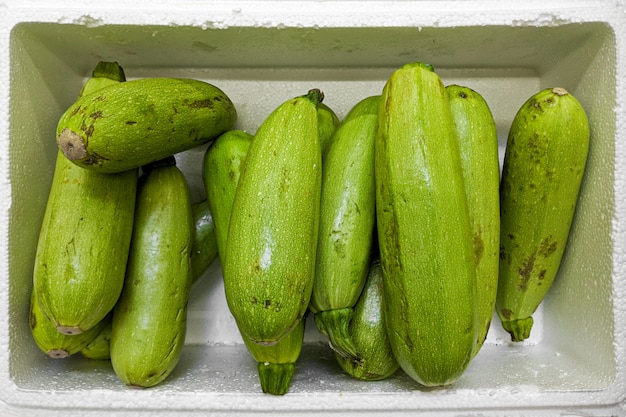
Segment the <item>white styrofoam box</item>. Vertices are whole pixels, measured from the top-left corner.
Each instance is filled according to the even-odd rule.
[[[282,2],[260,1],[164,1],[54,2],[0,1],[0,286],[0,416],[193,415],[272,413],[341,415],[375,413],[469,415],[625,415],[626,388],[626,177],[625,95],[626,16],[621,3],[609,1],[399,1],[395,2],[305,1]],[[146,390],[128,390],[115,376],[109,363],[73,358],[52,361],[36,349],[28,328],[28,305],[35,248],[56,155],[54,132],[59,115],[72,103],[98,60],[119,61],[128,77],[185,76],[213,82],[231,97],[240,113],[236,127],[253,132],[276,105],[315,86],[325,91],[325,100],[342,118],[353,104],[368,95],[379,94],[389,74],[403,63],[418,60],[433,64],[445,82],[466,84],[483,94],[494,112],[503,153],[510,122],[523,101],[543,87],[562,86],[574,94],[588,111],[592,136],[588,164],[571,236],[560,273],[550,293],[535,315],[536,324],[529,341],[513,345],[495,317],[486,345],[456,384],[448,388],[424,389],[400,372],[385,382],[358,382],[341,372],[324,340],[311,323],[290,392],[282,398],[261,394],[255,364],[243,346],[225,302],[218,261],[195,286],[190,303],[188,336],[182,359],[173,374],[162,385]],[[196,201],[204,198],[200,172],[204,147],[177,156]]]

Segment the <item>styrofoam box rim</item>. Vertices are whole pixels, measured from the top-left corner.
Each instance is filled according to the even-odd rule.
[[[9,242],[9,214],[12,188],[9,163],[9,100],[11,77],[10,34],[16,25],[26,22],[56,23],[91,26],[110,25],[140,25],[187,26],[217,29],[232,27],[303,28],[348,28],[402,26],[421,28],[426,27],[486,26],[491,25],[549,27],[575,23],[599,22],[608,25],[614,33],[616,46],[615,97],[626,97],[626,13],[621,2],[603,1],[445,1],[367,1],[364,8],[361,2],[341,1],[240,1],[197,2],[190,0],[175,5],[166,0],[125,2],[121,1],[47,2],[40,0],[11,0],[0,3],[0,242]],[[86,404],[80,415],[97,415],[102,412],[129,415],[176,403],[181,414],[197,411],[234,412],[260,411],[337,413],[395,411],[408,413],[414,410],[440,412],[419,405],[411,392],[393,394],[384,399],[370,393],[343,395],[340,409],[325,405],[343,394],[334,392],[291,395],[286,399],[248,393],[234,394],[206,393],[200,398],[192,393],[160,391],[108,391],[104,390],[55,392],[43,388],[39,393],[20,389],[11,378],[9,366],[11,362],[9,308],[9,251],[5,243],[0,248],[0,415],[67,415],[78,404]],[[508,397],[495,389],[493,398],[485,400],[485,393],[456,391],[458,401],[442,411],[452,414],[521,415],[531,409],[535,415],[574,413],[624,414],[626,395],[626,192],[626,137],[624,133],[626,111],[624,101],[615,102],[615,166],[613,190],[615,207],[611,227],[612,238],[613,314],[615,362],[615,381],[605,389],[588,391],[554,391],[549,394],[528,392],[523,396]],[[53,403],[53,407],[38,411],[39,406]]]

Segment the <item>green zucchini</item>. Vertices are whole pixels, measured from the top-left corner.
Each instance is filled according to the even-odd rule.
[[[203,161],[203,180],[210,210],[214,217],[216,238],[218,250],[221,259],[224,259],[226,252],[226,243],[233,203],[242,168],[253,136],[243,130],[230,130],[219,136],[206,150]]]
[[[112,327],[112,320],[109,320],[107,324],[94,339],[82,348],[80,352],[85,358],[93,360],[110,360],[110,342]]]
[[[368,274],[375,228],[374,144],[376,136],[377,119],[380,96],[372,96],[362,100],[355,105],[341,123],[324,155],[322,169],[322,184],[320,226],[316,258],[316,274],[309,308],[313,311],[318,330],[327,335],[333,349],[347,357],[358,359],[358,354],[348,332],[354,306],[358,299]]]
[[[79,166],[100,172],[118,172],[142,166],[211,141],[223,132],[232,128],[237,118],[236,109],[227,95],[214,85],[199,80],[172,78],[145,78],[110,86],[95,93],[84,96],[67,109],[60,119],[57,128],[57,145],[66,157]]]
[[[324,103],[318,103],[318,126],[322,155],[332,140],[335,131],[340,124],[340,120],[334,111]]]
[[[472,238],[476,269],[476,299],[478,311],[478,337],[474,351],[474,356],[479,352],[486,338],[494,314],[498,280],[499,259],[500,223],[499,188],[500,174],[497,131],[493,116],[485,99],[477,92],[465,86],[451,85],[446,87],[449,96],[451,109],[459,144],[464,181],[472,230]]]
[[[188,185],[184,176],[177,166],[173,156],[144,167],[138,184],[136,213],[127,269],[126,281],[120,298],[114,309],[110,347],[111,360],[115,373],[127,386],[150,387],[159,384],[171,373],[179,361],[185,338],[188,301],[192,277],[190,254],[194,226]]]
[[[56,325],[58,331],[68,334],[77,334],[90,329],[102,320],[113,309],[122,289],[133,224],[137,178],[137,170],[130,170],[116,174],[103,174],[85,170],[71,163],[58,151],[55,170],[40,231],[33,274],[33,285],[44,315]],[[91,77],[84,85],[81,94],[93,94],[109,85],[116,85],[125,80],[123,70],[117,63],[101,62],[95,68]]]
[[[590,136],[588,119],[580,102],[562,87],[544,89],[533,95],[521,106],[511,124],[506,148],[500,187],[501,209],[500,266],[496,310],[504,328],[510,334],[513,341],[522,341],[528,338],[533,324],[533,314],[548,292],[557,274],[566,246],[577,203],[578,196],[587,160]]]
[[[194,225],[194,233],[190,255],[191,259],[192,275],[192,283],[195,283],[206,271],[213,262],[218,256],[218,251],[216,237],[215,223],[208,201],[205,199],[192,205],[192,210]]]
[[[400,366],[410,377],[425,386],[440,386],[452,384],[461,376],[471,359],[477,333],[477,307],[475,301],[475,269],[469,217],[458,145],[447,94],[444,85],[432,66],[421,63],[409,63],[394,71],[384,86],[379,109],[379,121],[375,154],[376,201],[378,236],[384,283],[385,321],[394,355]]]
[[[261,124],[249,148],[234,199],[227,240],[226,255],[222,266],[226,299],[240,331],[256,343],[273,344],[294,329],[303,318],[309,304],[315,271],[315,257],[319,224],[321,184],[321,148],[318,131],[317,106],[323,96],[320,90],[311,90],[308,94],[291,99],[278,106]]]
[[[34,291],[31,291],[29,325],[33,338],[40,350],[45,353],[51,358],[58,359],[67,357],[79,352],[95,339],[98,335],[110,322],[110,314],[105,317],[102,321],[86,331],[76,335],[69,335],[58,332],[55,325],[45,317],[40,307]]]
[[[262,345],[255,343],[249,338],[242,337],[248,350],[257,362],[257,370],[259,377],[261,387],[263,392],[274,395],[285,395],[289,390],[291,381],[295,372],[295,368],[296,362],[300,354],[303,343],[305,324],[305,319],[301,319],[293,330],[283,337],[275,345]]]
[[[368,270],[368,275],[362,292],[354,308],[354,314],[349,326],[349,333],[359,354],[359,359],[355,361],[339,353],[335,353],[336,360],[345,372],[357,379],[372,381],[386,379],[397,371],[399,366],[394,356],[387,334],[384,319],[384,294],[382,273],[379,259],[375,259]]]
[[[216,220],[216,233],[225,253],[231,213],[234,198],[243,165],[253,136],[243,131],[233,130],[223,134],[206,150],[203,168],[203,177],[205,186]],[[302,345],[304,329],[304,319],[290,332],[273,345],[263,345],[255,343],[245,334],[241,333],[243,339],[249,351],[257,362],[257,369],[263,392],[276,395],[283,395],[288,391],[295,369],[295,363],[300,353]]]

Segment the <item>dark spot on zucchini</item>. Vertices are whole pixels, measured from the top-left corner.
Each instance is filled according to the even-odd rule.
[[[540,280],[544,280],[545,278],[546,272],[548,272],[544,269],[545,270],[541,270],[538,275],[538,279]],[[538,284],[541,285],[541,283]]]
[[[468,96],[464,91],[460,91],[459,93],[459,97],[464,98],[462,99],[466,99]]]
[[[520,291],[525,292],[528,287],[528,283],[531,277],[534,266],[535,258],[535,254],[532,254],[526,261],[521,268],[518,268],[518,272],[520,277],[520,282],[518,287]]]
[[[541,255],[545,258],[546,258],[555,252],[557,248],[557,242],[552,240],[552,236],[550,235],[542,240],[539,247],[538,252]]]
[[[502,309],[500,312],[502,316],[503,317],[507,320],[511,320],[510,319],[512,315],[512,311],[508,309]]]
[[[212,108],[214,107],[213,102],[211,99],[204,99],[202,100],[196,100],[190,103],[189,102],[189,107],[195,109],[208,108]]]
[[[508,233],[507,236],[509,239],[514,240],[515,238],[515,237],[512,233]]]
[[[256,303],[257,305],[258,301],[256,297],[253,297],[251,301],[251,304],[255,305]]]
[[[264,307],[267,309],[269,309],[272,303],[271,300],[267,299],[265,300],[264,301]]]
[[[480,264],[484,251],[484,243],[482,237],[481,231],[479,230],[474,233],[472,239],[473,243],[475,260],[477,265]]]
[[[90,114],[89,117],[95,120],[100,118],[104,117],[102,111],[97,111],[95,112]]]
[[[128,121],[127,120],[126,125],[130,125],[133,126],[137,124],[137,122],[135,121]]]

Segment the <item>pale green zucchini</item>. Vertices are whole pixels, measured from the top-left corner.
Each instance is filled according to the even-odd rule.
[[[222,260],[226,257],[226,243],[234,198],[244,162],[253,137],[250,133],[240,130],[230,130],[219,136],[206,150],[203,161],[203,180],[210,210],[213,215],[218,251]]]
[[[358,299],[368,274],[375,229],[374,145],[380,96],[372,96],[362,100],[355,105],[341,123],[324,155],[322,169],[322,184],[320,226],[316,258],[316,274],[309,308],[314,312],[316,325],[321,332],[327,335],[332,348],[347,357],[357,359],[358,354],[348,332],[354,306]]]
[[[379,122],[375,154],[376,201],[378,236],[385,291],[385,323],[394,355],[400,367],[411,377],[424,386],[441,386],[453,383],[460,377],[470,362],[477,335],[477,308],[475,300],[475,269],[469,217],[458,145],[447,94],[444,85],[431,66],[420,63],[409,63],[394,71],[384,86],[380,105]]]
[[[216,218],[215,228],[224,254],[226,249],[228,231],[234,198],[243,165],[253,136],[243,131],[233,130],[223,134],[206,150],[203,168],[203,175],[206,192]],[[263,393],[282,395],[288,391],[295,369],[295,363],[300,353],[302,345],[304,329],[304,318],[298,326],[273,345],[254,344],[246,334],[240,333],[249,351],[258,363],[257,369]]]
[[[243,339],[248,350],[257,362],[257,370],[259,377],[261,387],[263,392],[274,395],[285,395],[289,390],[290,386],[295,370],[296,362],[300,354],[303,343],[305,324],[305,319],[302,319],[293,330],[283,337],[275,345],[262,345],[255,343],[250,339],[244,336]]]
[[[335,131],[340,124],[340,120],[334,111],[324,103],[318,103],[318,126],[322,155],[332,140]]]
[[[86,331],[76,335],[69,335],[58,332],[55,325],[46,318],[41,310],[34,291],[31,292],[30,306],[29,325],[33,338],[40,350],[52,358],[56,359],[65,358],[79,352],[95,339],[102,330],[110,324],[111,318],[110,314],[105,317],[102,321]]]
[[[528,338],[533,324],[533,314],[548,292],[558,272],[566,246],[577,203],[578,195],[585,169],[590,137],[588,120],[584,110],[578,100],[564,89],[558,87],[544,89],[530,97],[517,112],[510,129],[505,154],[500,190],[501,218],[500,271],[496,309],[503,326],[510,334],[513,341],[522,341]]]
[[[112,320],[109,320],[107,324],[94,339],[81,349],[80,353],[87,359],[96,360],[110,360],[110,342],[112,327]]]
[[[384,322],[384,294],[382,273],[379,259],[375,259],[368,270],[368,275],[362,292],[354,308],[354,314],[349,326],[349,334],[359,354],[359,359],[355,361],[335,352],[336,359],[344,371],[355,378],[369,381],[373,381],[385,379],[392,375],[398,370],[399,366],[393,354]]]
[[[204,144],[214,139],[223,132],[232,128],[237,118],[236,109],[227,95],[214,85],[198,80],[174,78],[145,78],[110,86],[95,93],[84,96],[66,110],[60,119],[57,128],[57,145],[66,157],[79,166],[100,172],[119,172],[138,167]]]
[[[308,94],[291,99],[278,106],[263,122],[256,133],[248,151],[235,196],[228,233],[226,255],[222,265],[226,299],[240,331],[256,343],[273,344],[294,329],[303,318],[309,304],[315,271],[315,257],[319,224],[321,181],[321,149],[318,130],[317,107],[323,96],[319,90],[311,90]]]
[[[170,375],[179,361],[186,333],[187,307],[192,277],[190,255],[194,226],[188,185],[181,171],[176,167],[174,157],[169,157],[144,168],[138,184],[136,213],[125,283],[121,296],[114,310],[110,346],[111,363],[116,374],[127,386],[148,387],[157,385]]]
[[[479,352],[486,338],[494,314],[498,280],[499,261],[500,221],[499,190],[500,174],[497,131],[493,116],[485,99],[477,92],[466,86],[450,85],[446,87],[449,96],[451,109],[459,144],[464,181],[472,230],[472,238],[476,268],[476,300],[478,308],[478,338],[474,350],[474,356]]]
[[[103,174],[85,170],[71,163],[58,151],[55,170],[40,231],[33,274],[33,285],[43,312],[48,319],[52,321],[61,333],[76,334],[88,330],[99,323],[113,309],[122,289],[132,230],[138,170],[131,170],[116,174]],[[123,70],[117,63],[100,62],[94,70],[92,76],[84,85],[81,94],[97,94],[97,90],[125,81]]]

